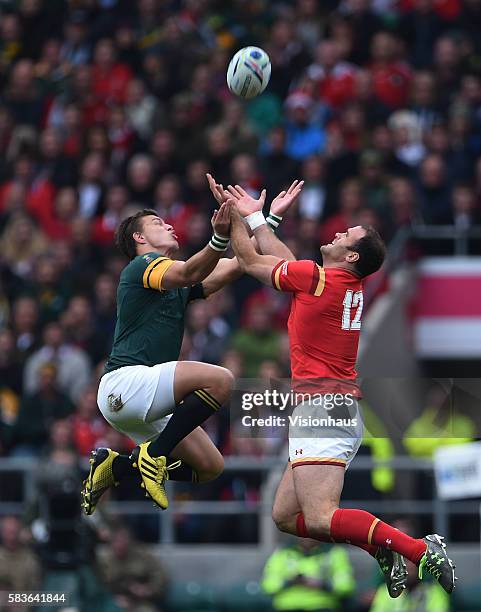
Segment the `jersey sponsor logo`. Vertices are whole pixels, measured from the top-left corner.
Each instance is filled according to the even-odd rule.
[[[123,401],[122,403],[121,395],[117,396],[113,394],[109,394],[107,401],[109,409],[112,412],[117,412],[121,410],[123,406]]]
[[[286,275],[288,272],[288,262],[286,261],[281,267],[281,274]]]
[[[298,455],[302,455],[303,453],[303,449],[296,449],[295,452],[296,456]]]
[[[146,254],[141,257],[149,264],[150,263],[155,259],[150,255]]]

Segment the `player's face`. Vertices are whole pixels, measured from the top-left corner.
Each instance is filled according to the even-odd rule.
[[[162,218],[152,215],[144,217],[142,225],[142,235],[145,240],[145,243],[153,247],[153,250],[158,250],[159,252],[166,253],[179,248],[178,240],[173,227],[165,222]]]
[[[322,252],[324,263],[327,260],[333,262],[349,262],[353,255],[353,251],[349,249],[360,239],[366,234],[366,230],[361,226],[354,226],[356,227],[349,228],[344,232],[340,233],[336,233],[332,242],[326,245],[321,245],[321,254]]]

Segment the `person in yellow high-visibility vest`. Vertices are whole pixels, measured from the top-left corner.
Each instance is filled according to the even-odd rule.
[[[370,448],[370,454],[373,460],[381,462],[386,462],[392,459],[395,454],[395,449],[388,432],[380,418],[375,413],[364,400],[362,404],[364,427],[364,435],[361,445]],[[374,489],[382,493],[388,493],[393,490],[395,482],[395,474],[393,469],[387,465],[374,465],[371,471],[371,483]]]
[[[273,608],[280,611],[299,612],[303,611],[316,612],[332,612],[344,610],[342,602],[353,594],[355,586],[352,567],[347,553],[343,547],[326,545],[310,539],[298,539],[295,544],[275,550],[266,563],[261,584],[264,591],[273,597]]]
[[[468,416],[460,412],[458,407],[453,404],[450,394],[450,390],[445,390],[439,385],[433,385],[427,395],[425,409],[410,425],[406,431],[403,440],[403,444],[411,456],[419,458],[432,458],[436,449],[442,446],[471,442],[476,436],[476,427],[474,421]]]

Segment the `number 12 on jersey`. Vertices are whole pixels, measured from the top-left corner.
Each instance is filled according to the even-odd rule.
[[[345,295],[343,302],[343,307],[342,322],[341,326],[343,330],[361,330],[361,318],[363,307],[363,295],[362,291],[353,292],[351,289],[347,289]],[[354,317],[352,319],[352,310],[355,309]]]

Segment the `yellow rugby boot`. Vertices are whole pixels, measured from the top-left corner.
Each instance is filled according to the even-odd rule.
[[[81,492],[82,501],[81,504],[86,515],[91,515],[95,510],[97,504],[100,498],[107,489],[118,484],[115,480],[113,473],[112,466],[114,459],[120,454],[108,448],[97,448],[91,452],[89,461],[90,465],[90,470],[87,478],[83,483],[83,488]]]
[[[133,467],[139,470],[142,480],[141,487],[146,490],[146,496],[151,498],[155,504],[162,509],[166,509],[169,503],[165,489],[165,481],[169,479],[169,470],[174,469],[180,466],[181,462],[177,461],[167,466],[165,456],[153,457],[149,454],[148,449],[150,442],[145,442],[136,447],[132,452]]]

